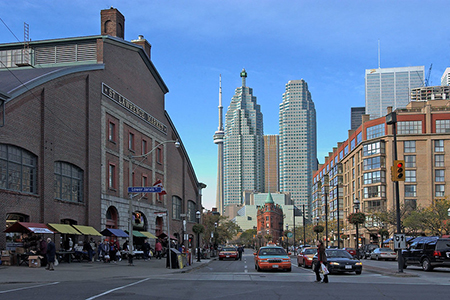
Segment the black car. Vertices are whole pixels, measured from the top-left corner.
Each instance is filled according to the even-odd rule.
[[[402,251],[403,256],[404,260],[404,268],[410,265],[417,265],[421,266],[424,271],[432,271],[436,267],[450,267],[450,238],[428,237],[416,237],[412,242],[412,243],[408,249]]]
[[[341,249],[326,249],[325,251],[327,258],[327,267],[330,273],[330,274],[335,273],[354,272],[358,275],[362,273],[362,265],[361,261],[355,258],[345,250]],[[317,264],[317,253],[313,259],[313,265]],[[313,268],[314,271],[314,265]]]
[[[379,248],[379,246],[374,244],[367,244],[360,248],[362,253],[361,257],[364,257],[365,259],[370,258],[372,252],[377,248]]]

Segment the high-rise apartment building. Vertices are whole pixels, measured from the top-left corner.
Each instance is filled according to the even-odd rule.
[[[286,89],[283,95],[283,100],[280,105],[279,118],[279,178],[280,192],[289,192],[295,206],[306,205],[308,213],[309,212],[312,178],[313,171],[317,170],[316,111],[307,84],[303,79],[289,81],[286,85]]]
[[[394,110],[398,108],[405,108],[410,101],[410,90],[424,85],[424,75],[425,73],[424,66],[414,66],[412,67],[365,69],[365,100],[366,114],[369,114],[371,119],[374,119],[386,115],[387,107],[392,106]]]
[[[443,74],[441,78],[441,86],[449,86],[450,84],[450,68],[446,68],[446,69]]]
[[[365,107],[352,107],[351,110],[351,130],[356,130],[362,123],[362,115],[366,114],[365,113]]]
[[[264,190],[264,151],[263,128],[263,116],[257,103],[252,89],[246,86],[246,80],[247,74],[244,68],[240,75],[242,79],[242,86],[237,88],[226,113],[225,122],[224,149],[224,206],[242,204],[243,191],[248,190],[263,192]]]
[[[278,150],[279,145],[278,140],[278,135],[264,135],[264,157],[265,165],[264,169],[265,173],[265,193],[274,193],[279,191],[278,182],[279,160]]]

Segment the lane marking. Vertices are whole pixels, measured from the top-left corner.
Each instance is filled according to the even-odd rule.
[[[59,284],[59,282],[54,282],[52,283],[51,283],[39,285],[32,286],[28,287],[18,288],[10,290],[0,291],[0,295],[1,294],[12,292],[23,290],[35,288],[43,287],[45,286]]]
[[[90,300],[95,299],[102,296],[106,295],[115,291],[123,289],[137,284],[141,283],[150,279],[151,278],[147,278],[124,286],[118,287],[100,294],[93,296],[89,298],[86,298],[86,300]]]

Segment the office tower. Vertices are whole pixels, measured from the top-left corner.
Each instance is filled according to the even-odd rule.
[[[365,113],[365,107],[352,107],[351,110],[351,130],[356,130],[362,123],[362,115],[366,114]]]
[[[274,193],[279,190],[278,183],[278,171],[279,161],[278,150],[279,152],[278,145],[278,135],[264,135],[264,159],[265,165],[264,169],[265,175],[265,193]]]
[[[369,114],[371,119],[374,119],[386,115],[387,106],[392,106],[394,110],[398,108],[405,108],[410,101],[410,93],[412,88],[420,87],[424,85],[424,66],[416,66],[412,67],[387,68],[369,69],[365,69],[365,100],[366,114]]]
[[[441,86],[449,86],[450,84],[450,68],[446,68],[446,69],[443,74],[441,78]]]
[[[312,174],[317,168],[316,123],[316,114],[315,107],[310,94],[307,83],[303,79],[290,81],[286,85],[286,90],[283,96],[283,100],[280,105],[279,120],[279,178],[280,192],[289,192],[294,205],[298,206],[305,205],[309,211],[312,182]]]
[[[237,88],[226,113],[225,122],[224,151],[224,207],[229,205],[238,204],[242,204],[243,191],[248,190],[263,192],[264,190],[264,152],[263,129],[263,116],[260,110],[260,106],[256,102],[256,98],[253,94],[253,90],[246,86],[246,80],[247,74],[244,68],[240,75],[242,79],[242,86]]]
[[[213,139],[214,137],[214,143],[218,145],[218,156],[217,179],[216,202],[216,207],[221,215],[223,212],[223,140],[224,136],[223,119],[222,93],[221,77],[220,75],[219,94],[219,104],[218,108],[219,112],[219,124],[218,129],[215,133]]]

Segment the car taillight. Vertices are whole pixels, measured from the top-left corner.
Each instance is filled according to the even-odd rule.
[[[439,251],[434,251],[433,256],[438,257],[442,256],[441,255],[441,252]]]

